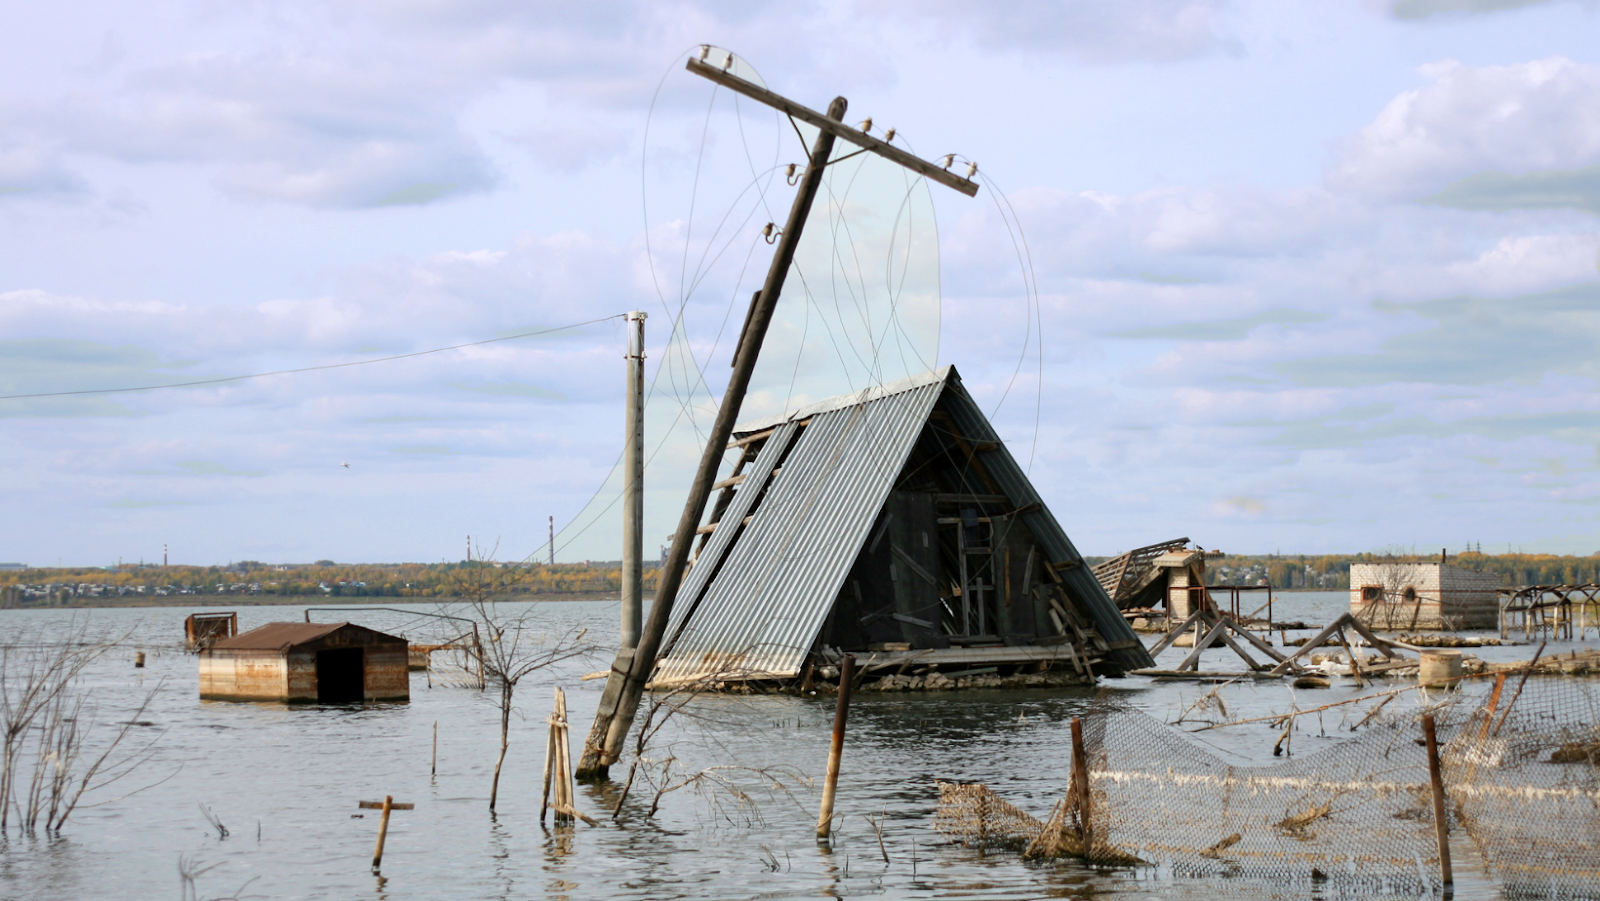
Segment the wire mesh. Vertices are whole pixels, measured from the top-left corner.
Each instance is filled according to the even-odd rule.
[[[1513,680],[1491,695],[1441,755],[1447,790],[1457,817],[1510,898],[1600,899],[1600,730],[1595,688],[1587,681],[1537,677],[1521,687]]]
[[[1315,890],[1323,897],[1390,898],[1440,894],[1443,887],[1421,717],[1431,713],[1436,721],[1449,830],[1457,870],[1477,869],[1474,853],[1508,898],[1600,899],[1600,705],[1589,682],[1538,677],[1521,686],[1514,677],[1491,692],[1485,684],[1418,697],[1420,703],[1370,718],[1364,732],[1336,746],[1270,766],[1240,766],[1219,759],[1143,712],[1104,699],[1083,721],[1090,790],[1087,824],[1071,786],[1045,821],[1011,805],[982,785],[941,783],[936,829],[971,846],[1015,848],[1026,857],[1077,857],[1099,865],[1137,867],[1152,877],[1220,877],[1268,883],[1280,890]]]

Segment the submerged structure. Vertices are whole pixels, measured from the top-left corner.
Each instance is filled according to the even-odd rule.
[[[409,700],[408,640],[346,622],[329,624],[307,623],[272,623],[213,643],[199,653],[200,695],[201,699],[335,703]]]
[[[1496,627],[1499,617],[1498,589],[1501,585],[1497,576],[1449,564],[1442,554],[1438,562],[1393,561],[1350,565],[1351,613],[1370,626],[1382,629],[1415,629],[1438,630],[1487,629]]]
[[[677,594],[653,681],[660,686],[698,681],[790,681],[853,653],[868,672],[957,672],[1034,673],[1063,668],[1086,679],[1152,665],[1151,658],[965,388],[953,366],[818,403],[790,414],[737,425],[728,447],[740,455],[696,538],[691,567]]]

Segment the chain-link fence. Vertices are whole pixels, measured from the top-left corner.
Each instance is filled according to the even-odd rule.
[[[1285,890],[1316,887],[1322,896],[1414,898],[1443,890],[1423,716],[1435,718],[1448,820],[1457,869],[1479,869],[1475,856],[1511,897],[1600,898],[1600,735],[1594,691],[1585,681],[1536,679],[1524,686],[1514,677],[1493,687],[1481,682],[1452,692],[1434,692],[1419,704],[1389,704],[1365,720],[1362,733],[1334,747],[1269,766],[1233,766],[1183,738],[1174,728],[1113,700],[1104,700],[1082,722],[1089,791],[1083,798],[1074,781],[1044,822],[1005,802],[981,784],[943,784],[935,827],[958,842],[1017,849],[1028,857],[1073,856],[1101,865],[1139,868],[1152,878],[1211,877],[1263,881]]]

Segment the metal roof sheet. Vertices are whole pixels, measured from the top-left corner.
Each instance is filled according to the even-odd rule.
[[[811,418],[735,543],[657,670],[656,682],[675,683],[710,675],[795,676],[814,641],[865,538],[945,384],[941,377],[914,379],[902,390],[861,399],[863,393],[845,396],[856,401],[792,414],[789,419]],[[758,457],[758,464],[774,465],[783,454],[779,443],[769,441]]]
[[[293,622],[282,622],[268,624],[232,637],[215,642],[209,647],[214,650],[287,650],[294,646],[310,643],[348,626],[401,642],[406,639],[391,636],[345,622],[328,624]]]
[[[737,437],[771,428],[782,422],[797,422],[820,414],[847,408],[934,384],[943,384],[954,369],[950,364],[936,369],[895,381],[826,399],[788,413],[765,417],[737,424],[732,431]]]

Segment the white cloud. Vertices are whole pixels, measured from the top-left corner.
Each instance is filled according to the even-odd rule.
[[[1239,43],[1227,33],[1223,12],[1225,5],[1217,0],[1088,0],[1072,3],[971,3],[958,0],[929,0],[909,6],[892,0],[861,0],[858,7],[864,12],[890,20],[899,28],[917,28],[931,24],[942,39],[976,44],[987,49],[1040,51],[1067,55],[1098,63],[1141,61],[1173,61],[1241,49]]]
[[[1518,173],[1547,169],[1575,169],[1600,161],[1600,67],[1558,57],[1509,65],[1473,67],[1449,60],[1422,67],[1430,85],[1404,92],[1390,102],[1374,121],[1345,143],[1331,164],[1327,180],[1336,187],[1387,198],[1415,198],[1437,191],[1456,179],[1490,170]]]
[[[1588,234],[1507,236],[1474,260],[1451,264],[1445,268],[1460,290],[1484,294],[1532,293],[1575,282],[1595,279],[1600,264],[1600,235]]]

